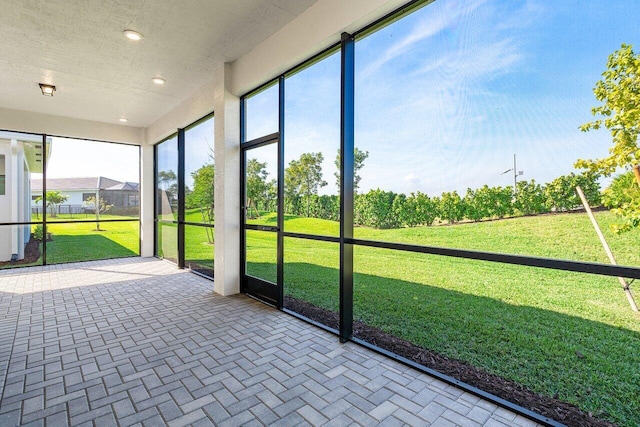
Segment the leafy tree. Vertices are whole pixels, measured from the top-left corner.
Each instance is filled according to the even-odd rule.
[[[517,191],[515,195],[515,208],[521,215],[530,215],[542,213],[547,211],[545,204],[545,196],[544,187],[536,183],[534,179],[530,181],[521,181],[517,182]]]
[[[58,191],[47,191],[45,199],[46,199],[46,207],[49,208],[51,218],[57,216],[57,209],[59,205],[65,202],[68,198],[68,196],[63,194]],[[43,198],[42,196],[38,196],[35,201],[38,202],[42,202]]]
[[[608,208],[612,209],[617,208],[627,203],[630,203],[639,197],[640,197],[640,188],[636,184],[635,175],[631,172],[626,172],[615,177],[608,188],[603,191],[603,205]]]
[[[258,204],[257,203],[266,199],[267,190],[269,186],[266,180],[269,174],[266,169],[268,163],[264,162],[260,162],[256,159],[250,159],[247,164],[246,171],[246,187],[247,209],[251,210],[252,202],[254,207]]]
[[[637,184],[640,185],[640,146],[639,142],[640,128],[640,55],[635,54],[631,45],[622,44],[621,48],[612,53],[608,58],[606,71],[602,74],[603,78],[595,84],[594,93],[597,100],[604,104],[592,109],[592,114],[598,118],[579,127],[583,131],[597,130],[604,126],[610,131],[613,143],[609,150],[610,155],[605,158],[593,160],[585,160],[581,159],[576,162],[576,167],[585,168],[593,173],[609,176],[619,168],[634,169]],[[618,207],[616,212],[627,222],[616,227],[615,231],[624,231],[640,225],[640,199]]]
[[[561,176],[546,185],[545,192],[547,208],[559,211],[566,211],[581,206],[581,201],[576,192],[576,186],[580,186],[583,190],[588,202],[591,206],[596,206],[601,204],[601,198],[600,187],[597,181],[598,175],[588,171],[578,175],[574,173]]]
[[[407,197],[401,194],[397,195],[393,202],[394,213],[405,226],[410,227],[415,227],[421,225],[431,226],[437,215],[436,205],[428,195],[420,192],[412,193]]]
[[[200,208],[203,212],[205,221],[212,222],[213,218],[214,200],[214,187],[215,169],[213,164],[207,164],[202,166],[202,167],[191,173],[193,180],[193,189],[185,197],[185,207],[188,209]]]
[[[100,227],[100,215],[105,213],[110,210],[113,206],[106,203],[104,199],[97,197],[93,196],[86,199],[84,202],[84,204],[95,213],[96,219],[96,227],[95,231],[102,231]]]
[[[299,195],[304,197],[306,201],[306,215],[310,217],[310,206],[311,196],[317,195],[319,188],[326,186],[327,182],[323,180],[322,163],[324,159],[322,153],[303,153],[298,160],[291,161],[285,172],[285,184],[288,194],[293,195]]]
[[[204,222],[211,224],[214,222],[214,196],[215,192],[214,189],[215,169],[214,164],[210,163],[203,166],[190,174],[193,179],[193,189],[191,190],[185,186],[185,208],[190,209],[199,208],[201,212]],[[209,243],[214,244],[214,229],[205,226],[205,231]]]
[[[464,215],[468,220],[477,221],[490,216],[490,209],[493,201],[490,198],[489,186],[485,185],[480,189],[474,190],[468,188],[463,200],[465,209]]]
[[[513,201],[514,197],[513,191],[513,187],[509,186],[505,187],[489,187],[488,198],[494,202],[489,209],[489,216],[494,217],[503,218],[507,216],[513,215],[514,211]]]
[[[447,220],[451,224],[459,221],[464,218],[465,211],[465,207],[463,199],[459,195],[456,190],[452,192],[446,192],[442,193],[439,203],[439,217],[443,220]]]
[[[398,215],[394,211],[394,200],[398,195],[390,191],[388,192],[379,189],[371,190],[367,193],[362,195],[358,195],[355,200],[355,221],[359,224],[383,229],[396,228],[401,226],[401,221]],[[398,202],[395,207],[398,208]],[[407,197],[403,195],[400,197]]]
[[[430,198],[427,194],[417,192],[416,194],[412,193],[408,200],[409,204],[413,205],[416,213],[416,220],[417,224],[431,226],[437,216],[437,204],[435,200]]]
[[[357,193],[361,179],[359,172],[364,166],[364,162],[369,156],[369,151],[363,151],[356,147],[354,147],[354,194]],[[340,187],[340,167],[341,159],[340,150],[338,150],[335,161],[334,163],[338,171],[334,173],[336,180],[336,184],[339,191]]]
[[[175,207],[177,200],[178,191],[177,178],[176,173],[171,170],[166,171],[158,171],[157,181],[158,189],[165,194],[168,201],[171,206]]]
[[[266,189],[264,195],[263,202],[264,210],[272,212],[277,211],[277,188],[276,181],[277,180],[273,179],[266,183]]]
[[[626,172],[614,178],[609,187],[603,191],[603,204],[615,214],[621,215],[621,211],[628,212],[640,212],[640,190],[633,172]],[[614,232],[620,232],[625,231],[640,224],[640,215],[628,215],[625,217],[626,223],[622,224],[614,224],[612,228]]]

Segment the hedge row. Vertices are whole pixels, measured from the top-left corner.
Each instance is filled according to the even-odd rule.
[[[579,174],[571,174],[560,177],[545,185],[540,185],[533,180],[518,182],[515,194],[512,187],[490,187],[486,185],[476,190],[468,189],[463,197],[455,191],[442,193],[439,197],[431,197],[426,194],[418,192],[407,195],[376,189],[355,197],[355,224],[379,228],[415,227],[423,225],[430,226],[437,220],[449,223],[454,223],[464,220],[476,221],[505,217],[567,211],[581,206],[581,202],[575,191],[577,185],[581,186],[591,206],[601,205],[601,191],[595,175],[587,173]],[[308,200],[310,217],[339,221],[339,196],[315,195]],[[285,198],[285,213],[294,215],[307,216],[307,199],[302,196],[294,196]],[[267,202],[265,208],[274,207]]]

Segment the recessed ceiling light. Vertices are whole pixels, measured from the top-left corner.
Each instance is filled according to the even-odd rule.
[[[130,40],[134,41],[138,41],[142,39],[143,38],[142,34],[136,31],[132,30],[124,30],[123,32],[126,37]]]
[[[39,86],[43,95],[52,97],[55,91],[56,91],[56,87],[52,85],[45,84],[39,83]]]
[[[129,121],[128,120],[127,118],[119,118],[119,120],[121,123],[125,123]]]
[[[162,85],[165,84],[166,80],[162,78],[158,77],[153,77],[152,80],[152,82],[158,85]]]

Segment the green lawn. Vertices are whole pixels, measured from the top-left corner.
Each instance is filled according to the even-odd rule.
[[[100,222],[100,231],[96,231],[96,222],[81,222],[63,223],[48,222],[47,231],[51,236],[52,240],[47,242],[47,264],[53,264],[135,256],[139,255],[139,221],[129,221],[127,222]],[[17,266],[25,266],[42,265],[42,244],[40,244],[40,251],[41,255],[38,261],[29,264],[23,263]],[[104,219],[129,219],[126,217],[104,216]],[[0,268],[11,268],[15,265],[8,264],[0,266]],[[31,225],[32,232],[36,229],[36,225]],[[76,220],[84,219],[74,215]]]
[[[47,223],[47,230],[51,235],[53,240],[47,243],[47,263],[50,264],[134,256],[139,255],[139,222],[100,222],[100,231],[96,231],[96,223],[73,223],[63,224]]]
[[[518,382],[542,394],[559,397],[599,416],[625,426],[637,426],[640,419],[640,314],[632,312],[616,278],[363,247],[354,248],[354,317],[359,320],[422,346],[471,363],[488,371]],[[358,238],[602,262],[607,262],[603,251],[586,214],[560,214],[459,225],[390,230],[356,229]],[[338,244],[287,238],[285,242],[285,293],[329,310],[338,311]],[[247,233],[248,269],[253,274],[273,280],[275,276],[275,238],[273,233],[252,231]],[[610,234],[607,226],[615,219],[607,212],[599,212],[597,217],[620,264],[640,266],[640,252],[637,248],[640,230],[619,236]],[[287,217],[284,229],[332,235],[337,231],[337,223],[313,219]],[[269,223],[274,217],[263,215],[257,222]]]
[[[185,225],[185,265],[206,275],[213,276],[214,242],[214,228],[194,225]],[[158,238],[157,246],[158,250],[158,255],[177,263],[177,224],[169,223],[159,223]],[[197,223],[203,223],[204,221],[202,214],[199,209],[186,210],[185,217],[186,222]]]
[[[200,272],[209,276],[213,276],[214,260],[214,246],[213,239],[214,228],[210,228],[190,225],[185,225],[185,265],[192,269]]]

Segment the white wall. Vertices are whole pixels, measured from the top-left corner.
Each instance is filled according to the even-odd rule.
[[[155,212],[154,201],[154,193],[155,189],[154,185],[153,146],[149,145],[143,145],[141,151],[141,159],[140,212],[141,225],[140,228],[141,250],[141,256],[146,257],[150,257],[154,256],[154,243],[155,229],[154,216]]]
[[[8,139],[0,139],[0,156],[4,156],[5,194],[0,196],[0,222],[10,223],[24,221],[25,195],[24,187],[25,179],[24,154],[22,142]],[[12,254],[17,254],[20,260],[24,255],[25,233],[25,226],[0,226],[0,261],[9,261]]]
[[[11,216],[10,204],[11,200],[11,140],[0,139],[0,156],[3,156],[3,164],[1,170],[3,175],[5,175],[5,194],[0,196],[0,223],[5,222],[11,222]],[[2,241],[1,236],[0,241]]]
[[[222,295],[230,295],[240,292],[239,272],[240,268],[240,222],[239,218],[240,206],[239,194],[240,190],[239,173],[240,169],[239,120],[239,98],[230,93],[231,77],[231,68],[230,64],[225,64],[216,74],[226,76],[216,88],[215,109],[216,107],[214,146],[215,158],[215,231],[214,271],[215,278],[214,291]]]
[[[83,120],[51,115],[0,108],[0,129],[34,133],[45,133],[49,135],[114,142],[118,142],[139,145],[144,142],[145,131],[140,128]]]
[[[79,190],[77,191],[61,191],[61,194],[65,195],[68,197],[66,201],[61,204],[66,205],[82,205],[83,201],[82,199],[83,193],[91,193],[95,194],[96,190],[90,191],[92,190]]]
[[[0,160],[4,161],[1,171],[5,176],[5,194],[0,196],[0,223],[5,222],[11,222],[11,149],[11,140],[0,139]],[[12,226],[0,226],[0,261],[6,261],[10,259],[11,255],[11,246]]]

